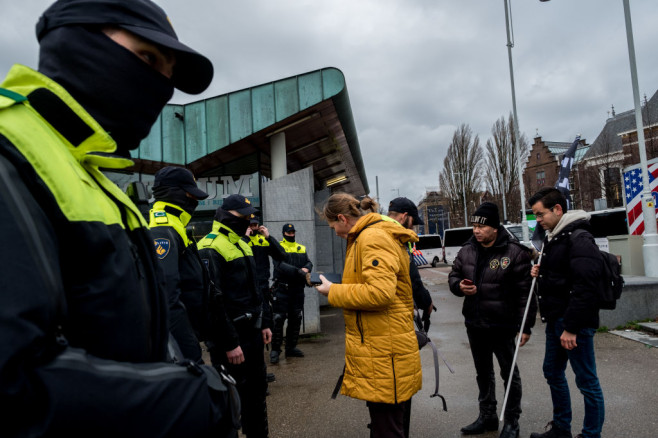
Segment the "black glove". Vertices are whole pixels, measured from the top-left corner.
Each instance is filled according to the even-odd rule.
[[[429,329],[431,323],[430,318],[431,311],[423,310],[422,318],[423,326],[424,331],[427,333]],[[432,304],[432,310],[437,311],[436,307]]]

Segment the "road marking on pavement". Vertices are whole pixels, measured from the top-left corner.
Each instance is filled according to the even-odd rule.
[[[437,273],[445,276],[449,276],[449,273],[443,272],[437,269],[434,269],[430,268],[429,270],[434,273]]]

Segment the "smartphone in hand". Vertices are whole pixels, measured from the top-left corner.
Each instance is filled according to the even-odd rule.
[[[468,279],[464,279],[463,282],[463,284],[469,286],[474,284],[472,280]]]
[[[323,284],[319,276],[322,275],[329,281],[333,283],[341,283],[341,275],[334,273],[324,273],[312,272],[310,276],[310,281],[311,285],[316,285]]]

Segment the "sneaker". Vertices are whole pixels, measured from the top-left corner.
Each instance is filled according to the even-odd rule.
[[[483,414],[481,412],[477,419],[472,423],[462,428],[461,429],[461,433],[465,435],[471,435],[482,434],[486,431],[494,431],[498,430],[499,424],[499,419],[495,416],[486,416]]]
[[[274,350],[270,352],[270,363],[275,364],[279,363],[279,358],[280,352],[278,351],[274,351]]]
[[[294,348],[290,350],[286,350],[286,357],[304,357],[304,353],[299,349],[298,348]]]
[[[546,432],[542,433],[532,433],[530,438],[572,438],[571,432],[560,429],[554,425],[553,421],[550,421],[545,428]]]
[[[276,381],[276,379],[275,374],[271,373],[267,373],[266,375],[266,379],[268,383],[270,383]]]

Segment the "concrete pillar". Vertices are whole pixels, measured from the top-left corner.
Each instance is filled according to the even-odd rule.
[[[287,156],[286,149],[285,132],[281,132],[270,137],[271,167],[272,179],[276,179],[285,176],[287,173]]]
[[[264,222],[273,237],[278,240],[282,240],[282,226],[286,223],[293,223],[296,229],[296,240],[306,246],[309,258],[314,265],[314,271],[318,271],[317,247],[318,247],[316,230],[315,213],[313,167],[308,167],[296,172],[276,178],[273,170],[273,179],[262,184],[263,197],[266,203]],[[304,334],[318,333],[320,329],[319,294],[315,288],[305,288],[304,316],[302,330]]]

